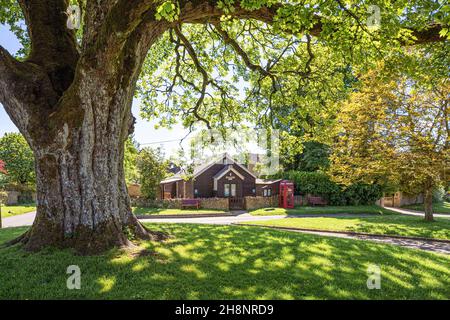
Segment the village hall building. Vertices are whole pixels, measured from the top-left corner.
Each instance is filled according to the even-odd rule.
[[[188,180],[183,180],[183,171],[181,170],[174,175],[160,182],[160,199],[175,199],[214,198],[212,197],[225,198],[241,198],[251,196],[264,196],[268,197],[278,194],[280,183],[283,179],[275,180],[270,180],[260,179],[246,166],[237,162],[226,153],[216,159],[195,168],[192,177]]]

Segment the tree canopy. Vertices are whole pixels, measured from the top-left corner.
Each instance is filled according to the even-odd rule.
[[[327,119],[333,118],[332,102],[343,97],[361,72],[375,66],[383,58],[396,56],[398,60],[407,59],[403,47],[409,44],[419,45],[442,66],[448,66],[448,55],[443,55],[448,45],[449,5],[444,1],[410,1],[292,0],[287,2],[270,0],[169,1],[138,1],[131,5],[123,1],[104,3],[104,12],[109,12],[104,29],[95,33],[104,33],[104,37],[96,37],[98,44],[110,37],[119,38],[119,34],[129,34],[140,22],[137,14],[148,14],[157,20],[167,22],[169,27],[151,48],[144,63],[136,94],[141,97],[144,105],[142,114],[151,119],[159,116],[162,125],[169,126],[181,118],[186,128],[201,123],[208,128],[235,127],[245,122],[255,125],[289,126],[291,130],[308,130],[312,133],[328,125]],[[51,42],[51,38],[28,32],[34,19],[46,20],[40,11],[25,7],[28,1],[1,0],[0,21],[9,25],[24,46],[19,55],[25,58],[32,48],[31,40]],[[95,22],[88,16],[96,7],[89,1],[70,1],[81,6],[81,27],[76,33],[78,51],[83,51],[89,40],[88,27]],[[68,5],[66,0],[55,1],[61,6]],[[123,21],[122,25],[114,26],[114,19]],[[400,65],[392,59],[391,67],[396,68]]]
[[[4,173],[7,173],[5,180],[8,183],[17,185],[34,187],[35,178],[34,165],[34,159],[32,151],[23,136],[18,133],[8,133],[0,138],[0,174],[4,168]],[[2,168],[2,164],[5,166]]]
[[[386,187],[390,186],[395,191],[399,190],[414,194],[422,193],[431,200],[432,192],[435,187],[446,184],[450,173],[450,114],[449,110],[450,86],[448,79],[436,82],[431,87],[419,80],[400,74],[392,78],[382,77],[373,70],[362,79],[362,88],[351,95],[349,100],[344,103],[339,117],[338,140],[334,147],[331,169],[338,181],[347,184],[357,182],[376,183]]]

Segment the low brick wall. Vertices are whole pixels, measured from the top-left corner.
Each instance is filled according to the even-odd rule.
[[[178,199],[150,200],[143,198],[132,198],[131,203],[133,207],[141,207],[158,208],[177,209],[181,209],[182,199]],[[224,198],[205,198],[200,200],[200,208],[203,209],[220,210],[229,211],[229,203],[228,199]]]
[[[278,196],[264,197],[258,196],[254,197],[245,197],[245,209],[248,210],[254,210],[262,208],[271,207],[278,207],[279,203],[279,199]]]

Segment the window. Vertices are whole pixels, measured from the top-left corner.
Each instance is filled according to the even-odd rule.
[[[236,184],[224,184],[224,196],[227,197],[236,197]]]
[[[229,197],[230,195],[230,184],[224,184],[224,195],[225,197]]]
[[[270,187],[267,191],[267,195],[270,197],[272,194],[272,190]]]
[[[264,197],[267,197],[267,189],[264,189],[263,194]]]
[[[194,194],[197,196],[199,192],[198,193],[198,189],[194,189]]]
[[[236,184],[231,184],[231,195],[232,197],[236,197]]]

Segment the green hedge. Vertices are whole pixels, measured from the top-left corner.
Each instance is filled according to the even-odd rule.
[[[382,197],[382,188],[378,185],[372,185],[359,183],[348,186],[347,187],[339,185],[332,181],[329,176],[321,172],[288,171],[279,174],[275,177],[293,181],[295,185],[295,193],[304,195],[309,194],[326,198],[330,205],[370,205]]]

